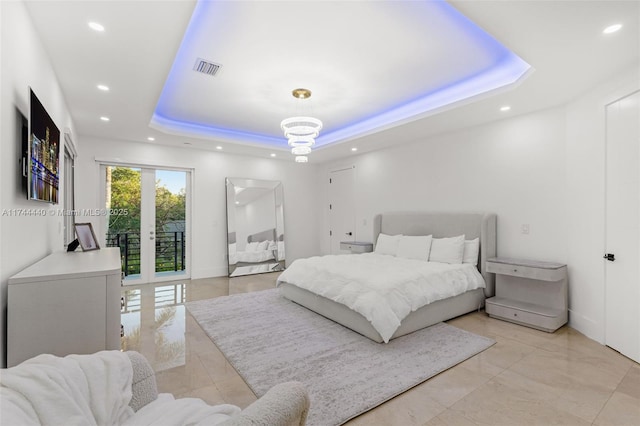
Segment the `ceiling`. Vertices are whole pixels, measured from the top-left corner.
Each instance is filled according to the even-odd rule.
[[[640,50],[639,1],[533,1],[371,2],[300,1],[296,2],[242,1],[208,2],[198,5],[193,1],[27,1],[27,7],[47,49],[76,126],[79,140],[85,136],[214,150],[294,161],[279,127],[280,121],[302,109],[326,123],[310,162],[329,161],[353,154],[352,147],[362,152],[420,140],[428,136],[562,104],[638,62]],[[536,69],[506,88],[493,87],[465,102],[455,98],[453,103],[384,121],[376,115],[424,98],[438,89],[478,75],[498,62],[494,47],[478,44],[486,37]],[[223,65],[215,77],[192,72],[194,55]],[[428,20],[437,5],[460,21],[470,20],[493,38],[472,27],[449,26],[446,17]],[[312,89],[312,97],[299,106],[289,92],[298,86]],[[339,132],[365,120],[376,125],[349,133]],[[196,126],[179,128],[157,118],[170,117]],[[601,30],[614,23],[623,23],[621,31],[606,36]],[[96,32],[88,28],[89,20],[104,24],[105,32]],[[194,25],[201,15],[209,15],[207,22]],[[98,83],[109,86],[108,93],[96,89]],[[205,7],[216,13],[192,14]],[[231,131],[224,134],[209,131],[211,127]],[[190,60],[178,60],[186,50]],[[499,110],[506,104],[512,108],[507,113]]]
[[[198,2],[158,102],[152,123],[156,129],[188,136],[197,135],[225,141],[283,148],[288,147],[279,122],[292,115],[317,117],[325,124],[314,146],[322,146],[346,140],[417,118],[441,107],[502,88],[523,78],[531,67],[447,3],[439,1],[381,2],[267,2]],[[193,70],[200,57],[221,65],[215,77]],[[295,100],[291,90],[299,87],[312,89],[312,97],[307,100]]]

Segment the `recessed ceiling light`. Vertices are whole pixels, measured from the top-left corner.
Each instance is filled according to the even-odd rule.
[[[239,201],[235,201],[235,204],[238,205],[241,203]]]
[[[222,146],[216,146],[217,151],[218,150],[222,150]]]
[[[153,137],[148,137],[147,140],[150,141],[155,141],[155,138]]]
[[[351,151],[355,152],[359,149],[357,147],[353,147],[352,149],[351,147]]]
[[[110,120],[110,118],[105,116],[101,116],[100,119],[101,120],[105,122],[111,121]]]
[[[504,112],[512,110],[510,106],[502,106],[500,109],[500,111]]]
[[[614,24],[607,27],[603,30],[603,34],[610,34],[614,33],[618,31],[622,28],[623,25],[621,24]]]
[[[109,87],[105,85],[101,84],[98,84],[97,87],[99,90],[104,91],[109,91]]]
[[[88,26],[95,31],[99,32],[103,32],[105,30],[104,26],[96,22],[90,22],[89,21]]]
[[[276,157],[276,154],[275,153],[271,153],[270,156],[271,157]]]

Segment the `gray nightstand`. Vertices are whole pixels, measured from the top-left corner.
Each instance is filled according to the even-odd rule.
[[[340,250],[346,250],[350,251],[355,254],[373,252],[373,245],[371,242],[351,241],[344,242],[340,242]]]
[[[486,270],[496,274],[496,284],[495,297],[486,300],[485,310],[490,316],[552,333],[568,321],[568,299],[567,268],[564,264],[517,259],[501,258],[489,258],[486,264]]]

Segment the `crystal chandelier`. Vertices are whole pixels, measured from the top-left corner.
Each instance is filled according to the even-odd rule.
[[[309,161],[307,155],[312,151],[312,147],[315,143],[315,139],[322,128],[322,122],[316,118],[305,116],[296,116],[284,119],[281,123],[281,127],[291,149],[292,154],[296,156],[295,161],[301,163],[305,163]],[[299,100],[308,99],[311,95],[311,90],[300,88],[292,91],[292,95]]]

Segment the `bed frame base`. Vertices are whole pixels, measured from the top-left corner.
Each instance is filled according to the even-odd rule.
[[[331,300],[285,282],[281,282],[279,286],[281,293],[284,297],[375,341],[379,343],[384,342],[380,335],[365,317],[344,305]],[[396,338],[449,319],[474,311],[484,306],[485,294],[481,287],[454,297],[437,301],[418,309],[407,316],[390,339]]]

